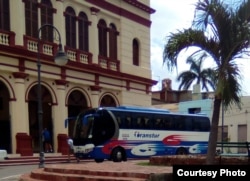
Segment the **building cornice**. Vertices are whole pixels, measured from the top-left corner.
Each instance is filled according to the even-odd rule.
[[[151,21],[149,19],[139,16],[136,14],[127,10],[127,9],[122,8],[115,5],[104,0],[86,0],[87,2],[106,10],[123,17],[127,18],[145,26],[150,27],[151,25]],[[133,2],[126,2],[128,3],[138,8],[141,7],[140,10],[142,7],[142,3],[137,2],[136,5],[138,6],[131,4]],[[145,11],[146,5],[144,5],[142,10]],[[150,12],[154,12],[153,8]]]

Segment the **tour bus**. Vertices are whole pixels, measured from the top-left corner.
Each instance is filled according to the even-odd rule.
[[[101,162],[105,160],[111,160],[115,162],[125,161],[129,158],[147,158],[151,156],[164,155],[195,154],[206,154],[209,134],[210,130],[210,121],[207,116],[199,114],[187,114],[173,113],[163,109],[134,107],[128,106],[120,106],[116,107],[102,107],[90,109],[79,114],[75,120],[74,125],[73,135],[72,137],[75,157],[79,159],[89,158],[93,159],[97,162]]]

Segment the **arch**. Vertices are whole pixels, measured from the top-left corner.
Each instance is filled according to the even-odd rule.
[[[50,0],[42,0],[41,3],[40,7],[41,11],[41,25],[48,24],[54,25],[53,24],[53,8],[52,4]],[[51,42],[53,42],[54,36],[53,32],[54,30],[50,27],[44,27],[41,31],[41,39],[44,40]]]
[[[111,60],[117,60],[117,38],[118,34],[117,29],[115,25],[116,24],[111,23],[109,26],[109,56]]]
[[[100,19],[98,23],[98,32],[99,48],[99,55],[106,57],[107,57],[107,25],[104,19]]]
[[[38,8],[37,3],[38,5],[38,0],[27,0],[22,2],[26,3],[25,4],[25,28],[26,32],[25,35],[37,38],[38,36],[38,18]]]
[[[4,82],[0,80],[0,113],[1,111],[0,118],[0,138],[4,138],[5,139],[0,139],[0,149],[3,149],[10,153],[12,152],[11,147],[11,127],[10,112],[9,106],[10,94],[8,88]]]
[[[83,12],[81,12],[79,13],[78,24],[78,37],[79,49],[84,51],[87,52],[89,51],[89,23],[87,15]]]
[[[139,49],[140,51],[139,41],[135,38],[134,38],[132,43],[132,47],[133,59],[133,65],[139,66]]]
[[[67,93],[65,99],[65,105],[68,106],[68,102],[70,94],[74,91],[77,90],[81,92],[86,98],[87,103],[88,107],[91,107],[91,99],[89,95],[86,90],[80,87],[74,87],[70,89]]]
[[[47,83],[42,81],[41,84],[41,86],[45,86],[43,87],[47,88],[51,95],[52,99],[52,103],[50,104],[55,105],[56,105],[58,104],[56,94],[52,87]],[[32,88],[37,85],[38,82],[36,82],[38,81],[34,82],[31,84],[29,86],[26,91],[25,96],[25,100],[27,103],[29,99],[28,95],[29,97],[29,93]]]
[[[3,82],[4,84],[7,88],[9,92],[9,96],[10,100],[16,100],[15,93],[13,88],[9,81],[4,77],[2,76],[0,76],[0,82]]]
[[[76,14],[73,8],[69,6],[66,8],[65,15],[65,24],[66,40],[66,45],[72,48],[76,48]]]
[[[80,112],[84,111],[89,108],[89,104],[90,100],[89,101],[89,96],[85,96],[88,95],[85,91],[86,90],[76,87],[72,89],[67,93],[66,99],[68,110],[68,116],[69,118],[73,118],[68,120],[68,136],[71,137],[73,136],[74,125],[74,117],[76,117]]]
[[[29,133],[32,138],[33,151],[35,152],[39,152],[40,148],[40,146],[39,141],[40,143],[39,124],[38,113],[38,109],[37,88],[37,84],[34,84],[28,89],[27,94],[28,109],[29,121]],[[42,114],[42,128],[47,128],[47,129],[51,134],[51,138],[53,138],[53,134],[54,127],[52,115],[52,108],[51,106],[53,102],[52,94],[50,93],[54,92],[50,90],[50,86],[47,85],[49,84],[42,83],[41,86]],[[53,146],[53,141],[52,144]]]
[[[117,106],[119,105],[119,101],[118,100],[114,94],[109,92],[104,93],[100,98],[100,101],[99,105],[102,106]]]

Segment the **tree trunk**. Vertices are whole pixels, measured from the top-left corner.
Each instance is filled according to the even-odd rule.
[[[214,101],[214,105],[212,118],[210,134],[209,136],[208,147],[207,153],[206,162],[207,165],[211,165],[215,163],[216,149],[217,143],[218,127],[220,111],[221,103],[221,99],[216,99],[215,97]]]

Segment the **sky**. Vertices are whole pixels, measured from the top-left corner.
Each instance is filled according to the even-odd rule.
[[[172,80],[172,90],[178,90],[179,82],[177,82],[176,79],[179,73],[189,70],[189,66],[186,62],[186,58],[190,53],[184,51],[178,58],[178,72],[174,68],[174,72],[169,72],[166,65],[163,64],[163,51],[167,36],[178,31],[178,30],[182,30],[191,26],[194,16],[195,4],[199,0],[151,0],[150,3],[151,8],[155,9],[157,11],[151,15],[151,19],[152,23],[151,28],[151,60],[152,78],[157,81],[158,81],[158,85],[153,86],[152,90],[154,91],[161,90],[162,87],[161,82],[163,79],[168,78]],[[250,71],[248,74],[247,69],[250,69],[250,62],[248,66],[246,63],[246,59],[243,60],[239,60],[238,63],[242,73],[242,82],[240,82],[243,90],[242,95],[246,96],[250,96]],[[213,60],[209,60],[205,63],[205,67],[213,67],[214,65]]]

